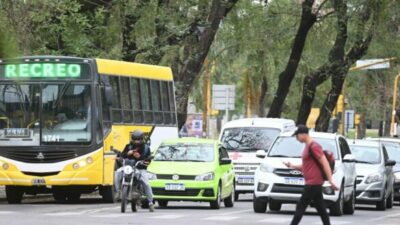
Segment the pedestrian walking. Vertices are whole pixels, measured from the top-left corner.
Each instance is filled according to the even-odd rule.
[[[327,158],[320,144],[319,144],[310,137],[308,128],[303,125],[299,125],[293,135],[300,142],[306,144],[302,156],[302,164],[296,165],[290,162],[283,162],[289,168],[300,170],[303,174],[305,181],[305,186],[301,198],[297,204],[295,214],[291,223],[291,225],[295,225],[299,224],[309,204],[313,202],[324,225],[330,225],[330,221],[323,198],[322,187],[325,178],[329,182],[334,191],[338,191],[339,189],[333,181],[331,167]]]

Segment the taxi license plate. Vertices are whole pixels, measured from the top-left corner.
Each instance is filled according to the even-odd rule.
[[[32,183],[33,185],[42,186],[46,185],[46,182],[44,178],[34,178],[33,180],[32,178]]]
[[[254,184],[254,179],[252,178],[238,178],[238,183],[245,184]]]
[[[285,184],[294,185],[304,185],[304,179],[302,178],[285,178]]]
[[[165,189],[167,191],[185,191],[185,187],[184,184],[166,184]]]

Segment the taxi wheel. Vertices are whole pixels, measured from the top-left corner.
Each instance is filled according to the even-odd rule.
[[[210,208],[213,209],[220,209],[222,199],[221,198],[221,187],[219,184],[217,191],[217,196],[216,200],[210,202]]]
[[[25,191],[21,188],[23,187],[11,186],[6,186],[5,189],[6,193],[6,197],[9,204],[19,204],[21,203],[24,192]]]
[[[224,199],[224,203],[225,207],[229,207],[229,208],[234,206],[234,192],[235,194],[234,190],[228,197]]]
[[[166,200],[158,200],[158,204],[159,206],[164,208],[168,206],[168,201]]]

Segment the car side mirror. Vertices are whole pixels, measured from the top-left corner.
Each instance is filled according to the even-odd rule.
[[[349,154],[345,155],[342,161],[346,163],[349,163],[356,162],[355,158],[352,154]]]
[[[266,153],[265,150],[257,150],[256,153],[256,157],[259,158],[265,158],[266,157]]]
[[[388,160],[385,164],[385,166],[395,166],[396,165],[396,161],[392,160]]]
[[[229,158],[224,158],[220,159],[220,164],[223,165],[227,165],[232,163],[232,160]]]
[[[105,86],[105,90],[104,88],[105,94],[104,92],[105,96],[106,104],[109,106],[111,106],[113,102],[113,92],[111,87],[109,86]]]

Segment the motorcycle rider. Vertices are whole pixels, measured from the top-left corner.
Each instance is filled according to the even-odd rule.
[[[150,212],[154,212],[153,195],[152,190],[149,183],[147,171],[147,166],[149,163],[149,159],[151,155],[150,147],[145,142],[144,137],[144,133],[140,130],[135,130],[131,135],[131,141],[125,147],[122,153],[121,152],[121,157],[125,159],[129,165],[135,165],[135,162],[143,160],[145,165],[140,165],[136,168],[141,172],[141,179],[140,181],[144,189],[147,199],[149,203],[149,208]],[[121,191],[120,187],[122,182],[123,171],[122,167],[116,171],[115,179],[116,189],[118,192],[118,199]]]

